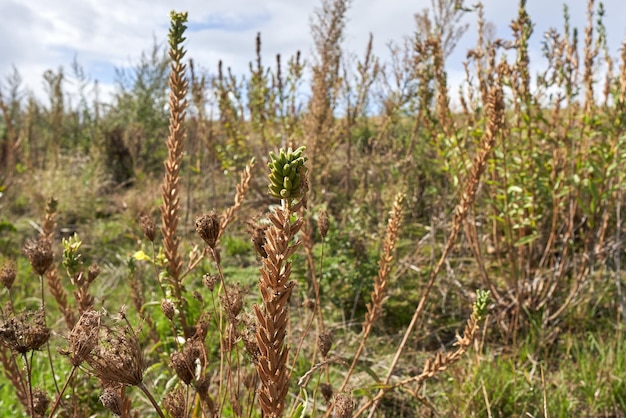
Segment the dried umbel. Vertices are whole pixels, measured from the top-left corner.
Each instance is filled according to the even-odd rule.
[[[203,365],[204,361],[203,345],[198,338],[198,334],[188,340],[182,350],[173,353],[170,358],[170,367],[176,372],[178,376],[185,384],[189,385],[194,380],[196,373],[196,368]]]
[[[199,235],[206,243],[211,249],[215,249],[220,233],[220,220],[218,215],[213,211],[209,212],[211,213],[204,214],[200,216],[196,219],[195,224],[196,230]]]
[[[333,403],[332,411],[337,418],[352,418],[353,414],[354,405],[350,396],[344,393],[339,393],[334,396]]]
[[[156,227],[154,222],[152,218],[148,215],[142,215],[139,219],[141,228],[144,235],[150,242],[154,242],[156,235]]]
[[[216,274],[208,274],[208,273],[203,276],[203,285],[208,288],[211,292],[214,290],[215,286],[219,280],[219,276]]]
[[[80,365],[97,345],[98,341],[100,322],[100,314],[93,310],[88,310],[83,313],[71,332],[68,339],[70,347],[69,350],[62,350],[61,354],[68,356],[72,365],[76,367]]]
[[[118,389],[113,386],[107,386],[99,398],[100,402],[109,410],[114,414],[118,416],[122,416],[122,409],[123,401]]]
[[[14,261],[9,261],[5,263],[0,271],[0,282],[4,288],[9,289],[11,288],[15,280],[16,276],[16,269]]]
[[[50,336],[50,329],[46,326],[44,310],[40,308],[36,311],[25,311],[16,316],[12,316],[0,324],[0,344],[18,353],[23,354],[29,351],[37,350],[47,342]]]
[[[101,325],[100,330],[100,337],[97,345],[85,359],[90,371],[101,380],[119,383],[127,385],[137,386],[141,384],[143,379],[144,363],[142,351],[136,334],[128,324],[121,329],[113,329],[108,326]]]
[[[88,283],[92,283],[99,275],[101,270],[99,265],[95,263],[91,264],[88,270],[87,279]]]
[[[329,228],[329,222],[328,213],[324,210],[320,210],[318,214],[318,228],[322,237],[322,238],[326,238]]]
[[[243,307],[243,291],[238,284],[227,286],[227,291],[220,295],[220,300],[224,308],[228,314],[230,318],[234,320],[241,311]]]
[[[45,417],[50,401],[46,392],[39,388],[33,389],[32,398],[32,408],[35,416]]]
[[[182,418],[186,417],[186,407],[185,396],[183,388],[178,387],[173,390],[169,391],[165,397],[163,404],[165,410],[169,413],[172,418]]]
[[[44,238],[38,238],[40,239],[28,241],[24,247],[24,252],[28,258],[35,272],[40,275],[44,275],[53,263],[53,255],[51,243],[48,239]]]
[[[322,332],[318,337],[318,347],[322,356],[326,358],[326,356],[330,350],[334,341],[333,335],[329,332]]]
[[[333,389],[331,385],[327,383],[320,383],[320,388],[322,395],[327,403],[329,403],[332,399],[333,393]]]
[[[266,240],[265,233],[269,225],[263,225],[255,222],[249,221],[247,229],[251,236],[251,240],[253,244],[255,250],[260,257],[265,258],[267,257],[267,253],[264,247],[267,242]]]
[[[172,320],[175,314],[175,307],[174,303],[168,300],[164,299],[161,303],[161,309],[164,315],[170,320]]]

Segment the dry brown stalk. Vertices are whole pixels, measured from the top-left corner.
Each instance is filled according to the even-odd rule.
[[[84,359],[88,366],[88,370],[99,379],[104,382],[111,382],[117,384],[129,386],[136,386],[144,392],[151,402],[160,417],[164,418],[164,415],[154,398],[143,382],[145,365],[145,361],[138,337],[129,322],[123,310],[120,315],[125,324],[118,328],[113,328],[100,322],[98,340],[97,344]]]
[[[258,321],[257,334],[257,341],[260,352],[257,358],[256,367],[261,383],[258,393],[259,401],[265,417],[281,417],[284,411],[286,398],[289,387],[289,372],[287,365],[289,349],[286,344],[288,317],[288,304],[295,282],[290,280],[291,264],[287,259],[298,249],[299,243],[291,243],[302,226],[303,220],[299,217],[293,224],[290,219],[292,213],[288,200],[282,200],[282,205],[275,210],[269,217],[271,224],[266,233],[267,242],[264,246],[268,256],[263,259],[263,263],[259,285],[263,302],[263,309],[255,304],[254,309]]]
[[[360,408],[353,416],[358,417],[370,407],[374,403],[378,402],[384,394],[394,389],[402,387],[414,396],[419,398],[419,390],[425,380],[432,377],[441,372],[447,370],[450,366],[458,361],[466,353],[473,343],[479,329],[479,323],[481,319],[481,314],[474,310],[467,322],[462,336],[457,335],[454,345],[458,347],[455,351],[448,353],[437,352],[434,358],[428,359],[425,363],[422,371],[419,375],[410,377],[402,380],[392,385],[385,386],[375,397]],[[408,389],[407,385],[415,385],[416,389]]]
[[[404,197],[402,193],[396,195],[390,215],[384,240],[383,251],[378,262],[379,268],[378,274],[374,279],[374,289],[371,294],[371,303],[367,303],[367,311],[363,325],[363,334],[361,338],[360,344],[355,354],[351,365],[339,390],[340,392],[344,390],[349,380],[364,349],[368,337],[373,328],[374,324],[381,315],[383,304],[385,300],[388,281],[392,266],[394,248],[398,237],[402,216],[402,204]]]
[[[240,175],[240,181],[236,186],[236,191],[234,203],[232,206],[225,210],[220,219],[220,232],[218,238],[222,235],[225,229],[234,219],[239,208],[240,208],[249,189],[251,177],[251,171],[255,163],[254,157],[246,166]]]
[[[429,293],[448,255],[455,243],[460,229],[474,201],[481,177],[485,169],[488,156],[494,147],[497,135],[503,123],[503,113],[504,109],[503,96],[500,83],[496,83],[491,89],[487,106],[487,113],[488,119],[487,128],[481,148],[475,158],[469,175],[466,180],[460,201],[456,207],[454,217],[452,229],[449,234],[446,245],[423,290],[420,300],[409,325],[397,350],[384,380],[384,385],[388,384],[392,374],[415,326],[424,309]],[[380,399],[379,397],[370,410],[370,417],[372,417]],[[377,395],[377,398],[382,392],[382,388]]]
[[[593,82],[594,84],[593,74],[594,68],[594,61],[597,55],[598,51],[593,45],[593,33],[594,23],[593,19],[594,13],[594,6],[595,0],[588,0],[587,5],[587,25],[585,28],[585,41],[583,53],[584,55],[584,71],[583,82],[585,86],[585,91],[584,114],[588,115],[595,104]]]
[[[162,187],[162,203],[161,207],[162,221],[161,231],[163,236],[164,253],[168,261],[168,271],[177,303],[182,304],[182,287],[180,281],[180,277],[182,269],[182,258],[178,250],[180,239],[177,235],[179,216],[180,169],[183,157],[185,133],[185,122],[187,103],[186,97],[188,88],[188,83],[185,76],[186,66],[183,61],[186,52],[182,46],[184,32],[186,28],[185,23],[187,19],[186,13],[179,14],[172,12],[172,26],[170,30],[170,48],[169,55],[171,60],[169,82],[170,91],[169,100],[170,115],[169,124],[169,135],[166,143],[168,151],[168,157],[165,163],[165,175]],[[188,330],[187,322],[183,307],[179,306],[179,316],[183,330],[186,336]]]
[[[67,296],[60,279],[56,265],[52,264],[50,268],[46,271],[45,276],[50,292],[53,296],[59,308],[63,315],[65,321],[68,328],[73,328],[75,321],[75,317],[72,308],[68,303]],[[46,203],[45,213],[41,224],[42,232],[40,236],[52,242],[56,225],[56,213],[58,201],[51,196]]]

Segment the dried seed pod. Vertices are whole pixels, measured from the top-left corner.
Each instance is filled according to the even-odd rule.
[[[199,235],[206,243],[211,249],[215,249],[220,232],[220,223],[219,216],[213,211],[209,212],[211,213],[204,214],[198,217],[195,222],[196,230]]]
[[[181,418],[186,417],[185,400],[184,392],[181,387],[175,389],[168,392],[163,402],[164,407],[169,414],[173,418]]]
[[[154,242],[156,235],[156,227],[152,217],[146,215],[142,215],[139,219],[141,228],[144,235],[150,242]]]
[[[43,417],[47,415],[46,411],[48,408],[50,401],[46,392],[40,388],[33,389],[32,398],[32,405],[33,411],[37,416],[41,416]]]
[[[118,416],[122,416],[122,406],[123,402],[119,392],[115,387],[109,386],[104,389],[103,393],[99,397],[100,402],[109,410],[113,413]]]
[[[92,283],[99,275],[100,273],[100,266],[96,263],[92,263],[89,268],[88,270],[87,279],[88,283]]]
[[[337,418],[349,418],[353,416],[353,412],[354,406],[352,400],[350,396],[344,393],[339,393],[334,396],[332,410]]]
[[[174,303],[165,299],[161,302],[161,309],[163,313],[170,321],[173,319],[175,312],[175,308]]]
[[[48,239],[44,238],[39,238],[41,239],[28,241],[24,248],[24,252],[27,256],[35,272],[40,275],[44,275],[53,263],[53,255],[51,243]]]
[[[40,308],[36,311],[26,311],[16,316],[11,316],[0,324],[0,344],[1,344],[18,353],[23,354],[29,351],[37,350],[47,342],[50,336],[50,329],[46,327],[44,310]]]
[[[318,347],[323,357],[326,357],[332,346],[334,339],[332,333],[328,332],[324,332],[319,335],[318,340]]]
[[[191,383],[194,377],[191,368],[192,364],[188,364],[187,360],[187,356],[183,353],[179,352],[174,352],[170,358],[170,366],[176,373],[179,378],[187,385]]]
[[[333,394],[333,389],[331,385],[327,383],[321,383],[320,388],[322,394],[327,404],[331,401]]]
[[[208,273],[203,276],[203,285],[208,288],[211,292],[214,290],[215,286],[219,280],[219,276],[216,274],[208,274]]]
[[[9,261],[5,263],[0,271],[0,282],[4,288],[9,289],[11,288],[15,280],[16,276],[16,269],[14,261]]]
[[[324,210],[320,210],[318,214],[318,227],[322,238],[326,238],[329,228],[329,222],[328,213]]]

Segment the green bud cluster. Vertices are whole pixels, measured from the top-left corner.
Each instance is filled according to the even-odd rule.
[[[283,199],[298,198],[301,194],[300,188],[303,177],[304,164],[307,158],[302,155],[306,147],[303,146],[298,148],[294,151],[290,148],[286,151],[282,148],[278,156],[274,153],[270,151],[270,160],[268,164],[270,171],[269,177],[270,181],[269,189],[269,193],[276,198]]]
[[[488,306],[491,302],[490,297],[490,290],[484,291],[480,289],[477,289],[476,294],[476,300],[473,306],[473,311],[477,318],[477,319],[481,319],[487,314],[488,310]]]

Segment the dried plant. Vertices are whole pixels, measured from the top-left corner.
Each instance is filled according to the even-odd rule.
[[[257,332],[257,340],[259,351],[256,367],[261,383],[258,395],[262,411],[269,417],[281,417],[284,411],[289,387],[289,373],[287,369],[289,349],[286,344],[287,328],[289,317],[288,303],[295,283],[290,280],[291,264],[288,260],[298,247],[298,243],[292,243],[303,222],[301,217],[292,222],[291,217],[295,210],[304,207],[306,192],[306,168],[304,164],[307,158],[302,155],[305,148],[299,148],[295,151],[290,150],[281,150],[280,155],[271,154],[269,194],[281,199],[281,206],[276,208],[269,216],[270,226],[266,231],[266,243],[263,247],[268,256],[263,258],[259,286],[264,307],[255,306],[254,309],[258,323]]]

